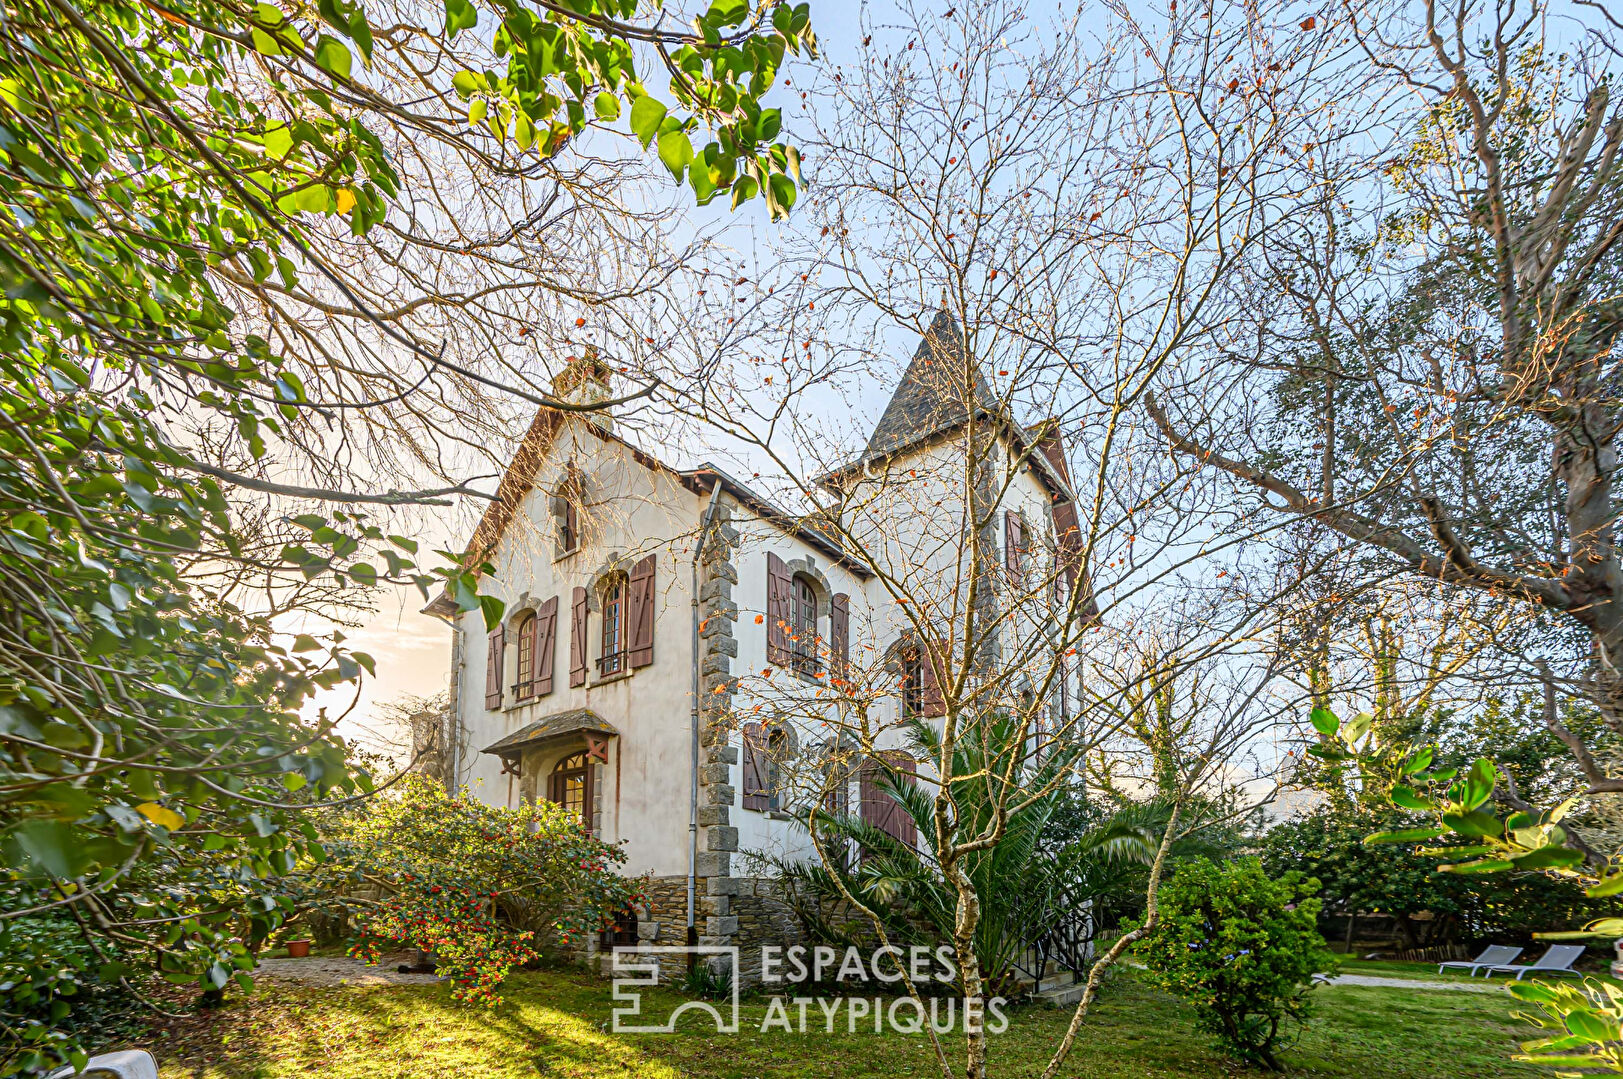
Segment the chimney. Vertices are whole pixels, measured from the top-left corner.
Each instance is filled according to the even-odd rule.
[[[588,345],[583,356],[569,356],[566,365],[552,380],[553,395],[562,402],[573,405],[592,405],[611,399],[611,368],[599,357],[596,347]],[[606,431],[612,431],[613,421],[611,411],[607,407],[579,413],[582,418]]]

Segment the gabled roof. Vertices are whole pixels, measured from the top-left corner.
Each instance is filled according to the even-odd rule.
[[[973,415],[1001,412],[999,403],[976,363],[969,357],[959,324],[943,309],[935,314],[897,388],[868,441],[861,460],[869,461],[890,455],[938,434],[965,425]]]

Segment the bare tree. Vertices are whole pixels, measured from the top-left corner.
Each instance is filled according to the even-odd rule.
[[[1493,676],[1591,700],[1615,731],[1623,726],[1623,683],[1615,660],[1623,637],[1623,569],[1615,540],[1617,433],[1615,349],[1623,227],[1623,112],[1611,95],[1617,67],[1615,25],[1585,8],[1538,3],[1515,8],[1461,1],[1450,5],[1348,3],[1332,25],[1361,49],[1364,68],[1387,82],[1375,98],[1397,102],[1394,144],[1379,180],[1328,189],[1316,220],[1303,217],[1253,269],[1254,333],[1205,355],[1206,372],[1180,371],[1147,404],[1179,457],[1235,478],[1276,521],[1304,520],[1340,537],[1368,579],[1387,577],[1433,593],[1438,603],[1477,605],[1479,643],[1501,654]],[[1593,794],[1623,791],[1623,780],[1596,760],[1551,708],[1545,722],[1572,749]]]
[[[1321,181],[1293,148],[1360,137],[1357,125],[1330,115],[1347,82],[1346,55],[1332,36],[1265,23],[1241,5],[1198,5],[1151,25],[1116,7],[1093,41],[1080,18],[1039,25],[1019,5],[990,0],[940,15],[904,3],[894,24],[867,27],[861,64],[828,72],[808,149],[809,224],[763,281],[742,273],[712,306],[714,329],[693,365],[709,372],[702,395],[666,394],[662,400],[743,444],[751,458],[787,477],[776,491],[871,573],[882,602],[841,649],[817,642],[834,677],[816,685],[776,666],[740,678],[744,714],[823,729],[822,752],[806,769],[813,807],[834,801],[851,769],[880,758],[898,789],[912,785],[931,822],[919,838],[955,898],[954,938],[965,998],[982,1001],[998,971],[980,970],[973,943],[983,904],[969,869],[979,855],[1009,841],[1010,820],[1061,785],[1081,784],[1084,757],[1114,759],[1148,789],[1159,777],[1174,808],[1151,844],[1147,921],[1093,964],[1081,1003],[1045,1074],[1058,1074],[1107,970],[1155,920],[1155,891],[1191,800],[1270,770],[1268,755],[1245,759],[1296,700],[1276,696],[1275,613],[1301,584],[1254,573],[1263,524],[1189,463],[1169,459],[1143,415],[1144,394],[1165,368],[1253,326],[1240,273]],[[866,375],[893,379],[895,342],[923,338],[888,409],[857,459],[840,451],[852,426],[837,394]],[[1203,704],[1147,739],[1132,736],[1156,687],[1198,670],[1207,681]],[[942,1074],[985,1075],[989,1044],[978,1030],[955,1065],[937,1042]],[[1075,754],[1078,762],[1051,776],[1037,767],[1050,754]],[[911,732],[928,751],[910,764],[895,755]],[[845,851],[818,844],[825,865],[843,865]],[[871,912],[872,897],[845,895]]]

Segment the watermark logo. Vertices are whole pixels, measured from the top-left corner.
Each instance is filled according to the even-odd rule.
[[[739,948],[735,946],[652,946],[631,948],[615,947],[613,959],[613,999],[631,1005],[613,1009],[610,1029],[615,1033],[635,1034],[656,1033],[674,1033],[678,1019],[687,1011],[707,1012],[713,1017],[717,1034],[736,1034],[739,1030],[739,988],[736,973],[739,968]],[[698,962],[723,962],[727,971],[731,999],[720,1009],[706,1001],[687,1001],[672,1010],[663,1023],[633,1023],[626,1020],[646,1019],[641,1010],[641,988],[659,985],[662,966],[674,968],[679,959],[684,967],[689,956]],[[671,964],[661,963],[661,956],[671,956]]]
[[[917,998],[910,994],[886,997],[799,995],[793,987],[844,981],[899,983],[906,978],[924,989],[932,982],[951,984],[959,976],[951,949],[881,947],[869,954],[852,948],[767,946],[760,948],[761,988],[770,995],[758,1031],[849,1033],[864,1031],[918,1034],[928,1029],[938,1034],[978,1032],[1001,1034],[1008,1028],[1004,997],[968,999],[930,994]],[[740,948],[734,946],[616,947],[613,959],[613,996],[618,1005],[612,1013],[611,1028],[614,1033],[675,1033],[680,1016],[691,1010],[711,1015],[717,1034],[736,1034],[741,1028],[739,1001]],[[725,972],[730,999],[720,1002],[684,1001],[659,1023],[643,1012],[642,989],[660,984],[662,973],[686,967],[689,962],[709,963],[718,973]]]

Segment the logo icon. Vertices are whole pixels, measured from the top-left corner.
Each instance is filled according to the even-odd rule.
[[[630,1005],[613,1009],[611,1031],[618,1034],[675,1033],[678,1018],[691,1009],[707,1012],[714,1018],[716,1034],[736,1034],[739,1029],[739,948],[735,946],[621,946],[613,949],[613,1000]],[[686,1001],[673,1010],[663,1023],[644,1023],[639,1025],[627,1021],[650,1018],[642,1013],[641,987],[659,985],[661,968],[674,969],[677,956],[684,960],[690,957],[719,966],[724,961],[730,988],[730,1001],[720,1007],[705,1001]],[[673,957],[671,962],[662,961],[663,956]]]

